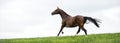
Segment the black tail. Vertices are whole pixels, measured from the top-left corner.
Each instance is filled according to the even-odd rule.
[[[85,19],[84,24],[86,21],[87,20],[88,20],[95,24],[98,28],[99,26],[97,22],[100,22],[98,20],[90,17],[84,17],[84,21]]]

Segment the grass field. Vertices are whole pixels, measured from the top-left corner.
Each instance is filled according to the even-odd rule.
[[[69,36],[55,37],[51,37],[37,38],[26,38],[12,39],[0,39],[0,43],[120,43],[120,33],[108,33],[106,34],[94,34],[88,35],[86,38],[84,35],[76,36],[77,37]]]

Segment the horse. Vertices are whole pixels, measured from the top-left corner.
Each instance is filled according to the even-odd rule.
[[[91,17],[79,15],[73,17],[69,15],[64,11],[61,9],[57,7],[58,8],[51,13],[53,15],[59,14],[60,15],[62,19],[62,23],[61,28],[58,34],[57,35],[58,37],[61,32],[62,32],[63,35],[64,31],[63,33],[62,31],[64,27],[77,27],[78,26],[79,27],[77,33],[76,32],[75,36],[79,33],[81,29],[83,30],[86,36],[87,36],[87,31],[84,27],[84,25],[86,22],[88,20],[94,24],[99,28],[100,27],[98,23],[99,21],[98,20]]]

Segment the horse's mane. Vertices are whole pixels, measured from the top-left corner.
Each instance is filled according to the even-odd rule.
[[[60,11],[68,16],[71,16],[67,14],[64,10],[60,9],[59,8]]]

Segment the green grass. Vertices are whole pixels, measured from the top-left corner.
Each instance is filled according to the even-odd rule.
[[[0,39],[0,43],[120,43],[120,33],[108,33],[106,34],[94,34],[88,35],[86,38],[84,35],[76,36],[77,37],[69,36],[55,37],[51,37],[37,38],[26,38],[12,39]]]

